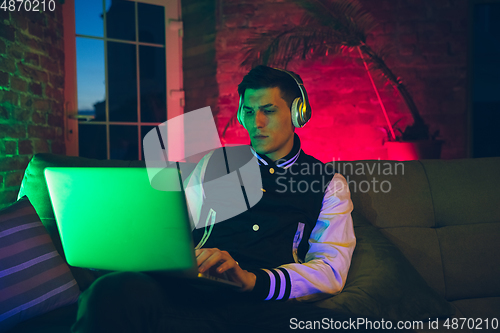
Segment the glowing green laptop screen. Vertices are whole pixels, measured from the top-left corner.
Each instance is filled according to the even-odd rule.
[[[67,261],[72,266],[100,269],[126,271],[191,270],[196,267],[191,233],[184,192],[179,184],[179,171],[175,169],[165,169],[161,171],[162,181],[169,182],[172,186],[171,190],[161,191],[154,189],[150,184],[146,168],[75,168],[49,167],[44,170],[58,228]]]

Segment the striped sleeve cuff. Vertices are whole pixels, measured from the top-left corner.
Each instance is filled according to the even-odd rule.
[[[258,299],[263,300],[280,300],[284,301],[289,299],[291,290],[291,282],[289,273],[286,269],[281,267],[274,269],[267,269],[251,270],[256,276],[256,283],[251,293]]]

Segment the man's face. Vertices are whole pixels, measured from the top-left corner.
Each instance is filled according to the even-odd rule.
[[[272,88],[246,89],[244,94],[243,105],[243,113],[245,125],[250,137],[252,146],[257,153],[265,155],[272,160],[275,161],[287,155],[291,150],[293,146],[294,136],[294,130],[291,119],[290,109],[285,101],[281,96],[281,90],[277,87]]]

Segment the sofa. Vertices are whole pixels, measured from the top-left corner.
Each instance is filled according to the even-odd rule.
[[[348,181],[354,206],[353,217],[357,242],[345,288],[340,294],[314,302],[318,306],[351,313],[361,317],[390,319],[392,325],[400,324],[417,332],[474,331],[497,331],[500,317],[500,194],[500,158],[489,158],[451,160],[389,161],[332,161],[333,168],[345,176]],[[49,166],[130,167],[145,167],[144,161],[99,160],[50,154],[35,154],[25,172],[18,198],[31,203],[60,256],[65,259],[43,173],[44,168]],[[76,314],[77,304],[72,301],[65,305],[22,318],[20,323],[9,329],[8,333],[37,332],[68,332]],[[104,272],[74,267],[69,267],[81,293]],[[192,169],[195,164],[185,164],[184,170]]]

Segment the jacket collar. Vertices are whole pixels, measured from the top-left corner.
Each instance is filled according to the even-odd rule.
[[[294,133],[294,143],[292,148],[289,154],[282,158],[276,161],[273,161],[266,156],[258,154],[252,147],[251,150],[253,154],[254,154],[258,161],[259,165],[263,165],[277,167],[287,169],[295,163],[299,156],[301,151],[301,144],[300,139],[297,134]]]

